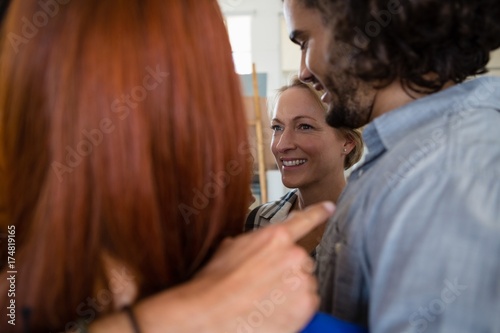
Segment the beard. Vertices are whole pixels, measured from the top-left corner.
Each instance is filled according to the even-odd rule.
[[[371,86],[355,76],[353,68],[353,60],[358,52],[356,48],[339,40],[335,40],[331,45],[328,57],[329,69],[324,81],[324,88],[331,96],[331,102],[329,103],[326,121],[331,127],[338,128],[342,127],[345,128],[355,129],[365,126],[370,120],[373,107],[374,90]]]
[[[325,80],[325,87],[331,96],[332,101],[329,104],[326,119],[327,124],[335,128],[347,128],[354,129],[359,128],[367,124],[370,119],[372,111],[372,107],[362,103],[361,98],[367,95],[355,80],[351,79],[346,75],[341,75],[330,73]],[[330,78],[332,77],[344,78],[336,83]]]
[[[331,103],[327,112],[326,121],[329,126],[336,128],[344,128],[355,129],[365,126],[369,121],[369,114],[372,112],[368,112],[368,116],[366,116],[366,113],[362,112],[358,109],[349,108],[346,103]]]

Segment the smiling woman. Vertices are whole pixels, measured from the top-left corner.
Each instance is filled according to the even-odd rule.
[[[293,189],[279,200],[256,207],[248,216],[245,229],[250,230],[257,229],[263,226],[283,221],[292,210],[300,210],[309,205],[324,200],[329,200],[336,202],[346,183],[344,171],[356,163],[361,157],[363,149],[363,144],[360,131],[342,128],[336,129],[329,126],[325,121],[327,107],[321,100],[320,93],[309,85],[294,77],[291,83],[281,88],[277,94],[271,116],[271,126],[273,133],[271,144],[271,149],[282,177],[282,181],[285,186]],[[322,231],[317,229],[303,244],[307,251],[312,251],[319,241]]]

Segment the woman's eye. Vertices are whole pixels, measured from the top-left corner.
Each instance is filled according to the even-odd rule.
[[[303,130],[312,129],[313,127],[307,124],[300,124],[299,127],[299,129]]]
[[[271,128],[273,131],[281,131],[282,129],[282,127],[278,125],[272,125]]]

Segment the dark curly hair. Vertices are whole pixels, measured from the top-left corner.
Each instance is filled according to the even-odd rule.
[[[431,92],[439,90],[447,81],[462,82],[469,76],[485,73],[491,51],[500,46],[500,0],[299,0],[305,7],[318,9],[322,13],[324,22],[328,22],[335,33],[336,39],[353,47],[349,71],[363,80],[388,84],[397,78],[415,91]]]

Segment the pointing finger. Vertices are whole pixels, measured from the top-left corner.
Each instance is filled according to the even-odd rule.
[[[291,236],[294,241],[297,241],[307,234],[312,230],[318,226],[323,223],[331,216],[332,216],[335,209],[334,203],[327,201],[321,203],[310,206],[303,211],[295,212],[288,218],[284,224]]]

